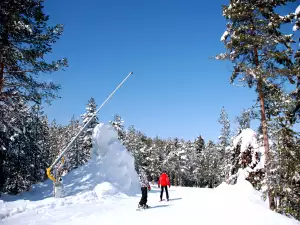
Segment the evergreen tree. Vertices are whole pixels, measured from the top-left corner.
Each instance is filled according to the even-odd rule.
[[[201,135],[199,136],[198,136],[194,142],[196,152],[199,154],[201,154],[202,150],[203,151],[205,147],[205,142]]]
[[[26,105],[22,98],[15,98],[11,108],[9,107],[4,121],[8,121],[6,124],[5,140],[9,140],[4,142],[4,146],[2,146],[2,150],[4,147],[6,152],[6,157],[4,162],[2,162],[5,178],[5,182],[2,191],[8,193],[13,194],[17,194],[22,191],[29,190],[30,185],[36,180],[32,177],[34,165],[32,160],[33,158],[33,153],[37,153],[32,150],[32,132],[30,132],[30,127],[29,125],[31,121],[30,109]]]
[[[227,177],[226,176],[228,173],[229,156],[229,152],[227,150],[228,145],[229,147],[230,141],[231,132],[230,127],[230,121],[229,121],[227,112],[226,112],[224,107],[222,107],[222,108],[219,120],[217,121],[220,123],[221,127],[221,133],[219,137],[219,143],[217,147],[219,152],[220,152],[221,161],[221,165],[223,169],[222,172],[222,179],[225,180],[226,180]]]
[[[264,162],[262,162],[263,151],[261,145],[260,141],[257,137],[256,133],[252,129],[247,129],[242,131],[239,135],[236,136],[231,144],[230,149],[231,153],[230,174],[229,178],[226,182],[230,184],[235,184],[237,180],[239,172],[241,168],[244,172],[245,177],[257,190],[261,190],[262,186],[263,179],[265,175],[264,168]]]
[[[241,81],[246,83],[250,87],[255,87],[259,97],[261,117],[260,116],[264,140],[265,154],[265,159],[267,163],[269,159],[269,151],[268,128],[265,107],[264,87],[267,80],[272,83],[283,83],[283,81],[288,80],[293,84],[295,81],[295,75],[298,67],[291,59],[293,51],[291,47],[293,40],[292,35],[285,35],[280,29],[283,24],[291,22],[293,15],[281,16],[273,10],[278,7],[294,0],[270,1],[259,0],[255,1],[248,1],[232,0],[228,6],[223,6],[223,15],[228,20],[227,29],[221,39],[225,44],[227,51],[225,54],[220,54],[216,59],[228,59],[234,63],[234,70],[231,79],[232,83],[238,76],[242,77]],[[273,195],[269,192],[269,203],[271,210],[275,207]],[[267,176],[269,175],[269,168],[266,168]]]
[[[66,153],[65,158],[67,170],[70,171],[79,167],[79,166],[84,164],[83,158],[82,143],[82,139],[78,138],[74,143],[69,151]],[[63,127],[61,131],[62,133],[62,137],[64,137],[60,140],[63,142],[62,146],[64,147],[59,150],[58,155],[64,149],[75,136],[79,131],[81,127],[79,119],[76,119],[74,115],[73,115],[67,127]]]
[[[212,188],[216,187],[217,185],[221,183],[221,159],[222,157],[218,148],[216,144],[212,141],[208,141],[202,156],[202,167],[201,169],[203,170],[202,177],[202,181],[204,186]]]
[[[81,117],[83,121],[82,127],[83,126],[93,117],[93,118],[88,126],[83,133],[79,139],[82,143],[80,147],[82,153],[80,157],[83,164],[87,162],[90,158],[91,157],[92,141],[92,137],[93,129],[99,124],[98,117],[93,115],[95,114],[97,110],[97,106],[94,98],[90,98],[87,105],[86,109],[86,113],[84,113]]]
[[[52,45],[56,42],[63,31],[63,26],[60,24],[53,26],[46,25],[50,17],[43,12],[43,1],[37,0],[17,1],[4,0],[0,2],[0,80],[0,101],[7,102],[9,98],[13,98],[18,94],[26,101],[37,101],[42,98],[49,100],[56,96],[56,92],[60,87],[50,82],[44,82],[36,78],[39,73],[43,73],[57,71],[67,65],[66,59],[55,61],[48,63],[45,61],[46,55],[52,51]]]
[[[124,124],[123,126],[124,121],[122,119],[120,115],[116,114],[114,117],[114,118],[111,122],[110,120],[110,124],[114,127],[118,134],[118,139],[122,141],[120,142],[124,142],[125,138]]]
[[[243,131],[242,130],[250,128],[251,117],[251,113],[250,110],[243,110],[240,116],[236,117],[236,122],[238,123],[237,134],[239,134]]]
[[[45,59],[47,54],[52,51],[52,46],[58,39],[62,32],[62,25],[48,26],[49,16],[43,12],[43,1],[32,0],[24,1],[13,1],[5,0],[0,2],[0,169],[0,192],[4,192],[16,194],[29,188],[32,183],[40,181],[44,176],[44,170],[49,158],[49,151],[45,148],[49,148],[47,136],[48,128],[47,121],[42,112],[38,108],[30,110],[29,102],[34,104],[39,107],[43,100],[49,101],[57,96],[58,86],[51,82],[47,82],[40,78],[40,73],[50,73],[59,70],[68,65],[66,59],[55,61],[48,63]]]
[[[66,142],[64,137],[65,137],[63,128],[62,126],[57,124],[56,120],[54,120],[50,123],[49,130],[49,139],[48,137],[49,143],[49,154],[50,154],[48,163],[51,164],[56,158],[59,154],[60,152],[63,148]]]

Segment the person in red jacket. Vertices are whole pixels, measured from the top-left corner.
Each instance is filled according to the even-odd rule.
[[[162,187],[161,188],[160,201],[162,201],[163,193],[164,189],[165,189],[167,200],[168,201],[169,201],[169,197],[168,190],[167,186],[169,186],[170,189],[170,181],[168,176],[165,170],[164,170],[160,177],[159,176],[158,184],[158,188]]]

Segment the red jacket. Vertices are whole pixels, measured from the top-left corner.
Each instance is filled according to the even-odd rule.
[[[170,181],[168,175],[166,173],[162,173],[158,181],[158,185],[161,186],[169,186],[170,188]]]

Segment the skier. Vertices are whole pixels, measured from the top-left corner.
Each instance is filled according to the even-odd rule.
[[[168,176],[165,170],[164,169],[158,181],[158,188],[162,187],[161,188],[160,201],[162,201],[163,193],[164,189],[165,189],[167,200],[168,201],[169,201],[169,197],[168,190],[167,186],[169,186],[170,189],[170,181]]]
[[[150,192],[151,188],[145,172],[143,169],[140,169],[139,178],[139,180],[141,187],[142,196],[138,206],[138,208],[142,208],[145,209],[150,207],[146,204],[147,202],[147,188]]]

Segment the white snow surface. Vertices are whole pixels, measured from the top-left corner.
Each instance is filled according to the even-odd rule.
[[[295,16],[296,15],[300,14],[300,5],[296,8],[295,12]]]
[[[227,37],[229,34],[230,33],[226,30],[223,34],[220,40],[221,41],[225,41]]]
[[[155,184],[148,194],[148,204],[151,208],[144,211],[135,211],[140,198],[140,194],[137,175],[134,170],[133,158],[118,142],[115,131],[108,125],[100,124],[95,128],[93,136],[94,146],[92,160],[86,165],[75,170],[64,177],[64,197],[60,199],[51,198],[52,185],[49,181],[33,186],[32,191],[24,193],[18,196],[2,196],[0,202],[0,224],[7,225],[43,224],[41,225],[56,224],[60,225],[67,224],[103,224],[107,225],[114,224],[133,225],[174,224],[236,225],[283,225],[300,225],[300,222],[269,210],[267,204],[261,198],[261,194],[252,187],[250,183],[243,178],[243,174],[240,174],[236,185],[228,185],[224,183],[214,189],[202,188],[173,187],[169,188],[170,201],[158,202],[160,191]]]

